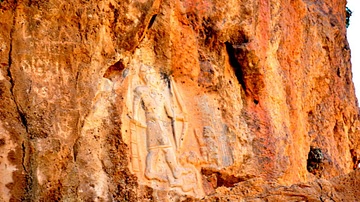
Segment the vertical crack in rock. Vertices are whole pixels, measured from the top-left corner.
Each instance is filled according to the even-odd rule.
[[[323,187],[320,181],[318,181],[316,182],[320,189],[319,196],[319,200],[322,202],[326,201],[328,200],[324,199],[323,192],[323,190],[324,192]]]
[[[156,18],[157,14],[154,14],[151,18],[148,24],[147,30],[148,28],[149,30],[152,26]]]
[[[235,74],[239,83],[242,87],[245,92],[246,90],[246,86],[244,81],[244,77],[242,68],[240,64],[237,60],[235,55],[235,51],[231,43],[227,42],[225,42],[226,48],[229,58],[230,65],[232,66],[235,72]]]
[[[22,124],[26,130],[27,133],[28,131],[27,122],[26,118],[24,114],[20,108],[18,103],[14,94],[14,89],[15,83],[11,70],[12,65],[12,61],[13,37],[13,33],[15,30],[15,26],[16,20],[15,11],[17,7],[17,3],[15,0],[15,5],[13,10],[14,14],[11,31],[10,32],[10,44],[8,58],[8,64],[7,75],[10,79],[10,85],[11,83],[10,91],[12,99],[14,102],[16,106],[18,113],[20,117],[20,120]]]
[[[81,146],[81,144],[79,140],[81,138],[77,138],[75,141],[74,145],[73,146],[73,161],[76,162],[80,146]]]
[[[25,144],[23,141],[21,145],[22,147],[22,153],[23,151],[22,156],[22,166],[25,172],[27,173],[28,172],[25,164],[26,154],[26,149]]]
[[[26,130],[27,133],[28,131],[27,121],[25,115],[21,110],[17,101],[14,94],[14,88],[15,82],[10,69],[11,67],[11,61],[12,43],[12,39],[11,37],[9,56],[9,66],[7,70],[8,75],[7,75],[10,79],[10,85],[11,83],[10,91],[12,99],[14,102],[20,118],[20,120],[22,124]]]
[[[355,149],[351,149],[350,152],[353,164],[353,168],[355,171],[358,167],[359,169],[360,164],[360,160],[358,156],[358,154]]]
[[[27,169],[27,165],[29,161],[28,150],[29,147],[26,147],[27,144],[24,140],[21,145],[22,153],[22,161],[21,161],[23,169],[25,173],[24,175],[25,177],[26,184],[24,188],[25,188],[24,202],[25,201],[30,201],[29,199],[33,198],[32,197],[32,193],[33,177],[33,173],[32,169]]]
[[[24,128],[25,128],[26,134],[28,134],[28,127],[26,118],[24,114],[20,108],[19,104],[14,94],[14,89],[15,83],[14,76],[11,71],[12,65],[13,39],[13,35],[15,31],[16,19],[16,10],[18,6],[18,2],[15,0],[14,5],[12,9],[13,15],[12,23],[9,37],[10,39],[8,58],[8,66],[6,70],[7,74],[9,78],[10,85],[10,96],[14,103],[20,119],[20,121]],[[26,179],[25,191],[25,195],[23,196],[22,200],[28,201],[31,196],[31,186],[33,183],[32,176],[31,172],[32,173],[31,169],[27,169],[28,159],[28,147],[27,149],[28,144],[25,142],[29,139],[26,137],[24,137],[24,141],[22,141],[21,146],[21,150],[22,154],[21,158],[21,165],[24,171],[24,175]]]

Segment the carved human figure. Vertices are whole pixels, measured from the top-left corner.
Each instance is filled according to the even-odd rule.
[[[145,168],[145,177],[151,180],[157,180],[163,182],[165,182],[169,180],[164,173],[158,172],[155,166],[156,160],[164,154],[164,159],[171,171],[174,179],[178,179],[185,172],[179,165],[176,158],[174,149],[170,140],[172,132],[167,129],[166,124],[168,124],[170,118],[173,122],[175,115],[168,98],[165,94],[162,88],[160,76],[156,72],[154,69],[148,66],[142,65],[139,71],[139,77],[145,84],[137,86],[134,91],[133,110],[134,115],[133,122],[140,127],[146,128],[147,144],[147,148],[148,152],[146,157]],[[145,113],[145,123],[140,121],[138,112],[142,107]]]
[[[202,156],[202,162],[200,163],[208,164],[212,167],[218,167],[220,164],[219,150],[214,130],[209,126],[204,126],[203,129],[203,138],[198,134],[196,130],[194,130],[198,143],[200,147],[200,152]]]
[[[208,157],[207,158],[210,164],[214,166],[218,166],[220,162],[219,161],[219,154],[218,147],[216,143],[216,139],[215,134],[212,128],[208,126],[205,126],[203,129],[203,135],[205,139],[206,144],[208,149],[207,153]]]
[[[216,139],[214,130],[209,126],[204,126],[203,130],[203,134],[205,141],[204,141],[206,145],[207,151],[202,155],[206,155],[206,159],[210,164],[212,166],[219,166],[220,162],[219,161],[219,149],[216,143]]]

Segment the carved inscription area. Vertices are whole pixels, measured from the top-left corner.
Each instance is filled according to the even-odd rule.
[[[82,66],[86,66],[90,59],[79,52],[87,45],[82,42],[78,28],[68,23],[64,25],[52,22],[47,18],[42,18],[47,12],[42,12],[35,15],[17,17],[17,26],[14,35],[16,35],[12,53],[17,55],[13,63],[14,68],[10,69],[15,76],[20,76],[29,82],[18,83],[19,89],[27,89],[22,95],[25,100],[30,100],[22,108],[29,111],[29,123],[31,131],[32,120],[36,124],[36,120],[43,119],[48,121],[41,121],[41,127],[47,135],[34,135],[34,137],[46,137],[49,135],[64,138],[70,137],[74,129],[73,124],[76,120],[78,112],[77,105],[74,98],[79,95],[76,92],[76,80],[79,75],[78,71]],[[48,5],[49,7],[47,11],[54,15],[58,12],[59,16],[64,14],[58,9],[64,6],[65,3],[51,1]],[[19,48],[16,44],[22,44]]]
[[[56,120],[56,123],[42,122],[42,127],[47,134],[52,134],[57,137],[66,138],[70,137],[74,129],[69,125],[75,121],[71,115],[60,113],[63,111],[68,111],[77,113],[77,107],[73,97],[77,96],[75,87],[77,75],[77,69],[85,64],[82,64],[87,61],[76,59],[73,53],[76,48],[81,45],[74,41],[68,37],[62,37],[62,41],[51,41],[48,37],[38,41],[30,34],[26,33],[26,39],[24,36],[24,43],[29,43],[28,49],[14,52],[18,55],[19,60],[14,60],[14,65],[20,68],[13,68],[14,75],[22,74],[29,82],[18,84],[26,89],[26,93],[21,95],[27,97],[32,106],[23,106],[23,108],[38,112],[37,114],[42,114],[46,120]],[[60,36],[67,36],[64,29],[60,29]],[[32,121],[38,119],[40,115],[33,115]],[[34,135],[34,137],[47,137],[47,135]]]

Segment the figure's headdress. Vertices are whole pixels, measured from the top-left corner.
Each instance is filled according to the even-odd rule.
[[[154,69],[150,66],[143,64],[141,64],[139,70],[139,76],[143,81],[147,82],[148,79],[147,76],[152,74],[156,73]]]

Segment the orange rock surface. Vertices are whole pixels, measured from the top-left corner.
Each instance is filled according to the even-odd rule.
[[[228,0],[128,0],[118,1],[112,0],[96,1],[86,0],[62,1],[2,0],[0,7],[0,201],[225,201],[359,201],[359,173],[360,151],[359,111],[352,81],[349,44],[346,39],[346,1],[340,0],[311,1],[307,0]]]

